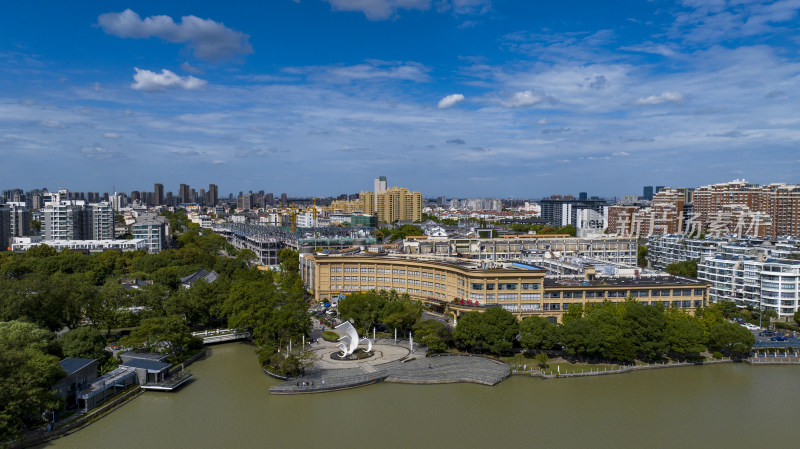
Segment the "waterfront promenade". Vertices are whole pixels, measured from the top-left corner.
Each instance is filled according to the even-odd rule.
[[[437,384],[462,382],[489,385],[495,385],[510,376],[510,366],[499,361],[478,356],[466,356],[460,355],[428,357],[424,347],[415,347],[414,352],[409,354],[408,341],[399,342],[396,346],[392,340],[377,340],[373,346],[374,356],[360,361],[332,361],[329,354],[339,352],[334,343],[324,342],[311,345],[317,355],[317,363],[301,377],[291,379],[270,388],[272,394],[289,394],[318,393],[353,388],[380,382],[387,382],[421,384]]]

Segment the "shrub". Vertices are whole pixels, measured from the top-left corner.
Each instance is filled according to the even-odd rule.
[[[777,321],[777,322],[772,323],[774,324],[776,328],[786,330],[792,331],[796,331],[800,330],[797,326],[789,323]]]
[[[723,356],[722,352],[716,351],[712,354],[715,359],[721,359]]]
[[[339,335],[332,331],[324,331],[322,335],[322,337],[325,341],[334,342],[338,341],[339,337]]]

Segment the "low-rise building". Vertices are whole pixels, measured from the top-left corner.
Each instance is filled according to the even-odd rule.
[[[698,267],[698,278],[711,283],[709,298],[714,302],[727,300],[735,302],[739,307],[773,311],[778,314],[778,319],[786,321],[792,319],[800,303],[800,261],[770,258],[766,250],[738,245],[722,246],[722,251],[699,262]]]
[[[66,358],[58,363],[64,369],[66,376],[58,381],[51,389],[58,391],[59,395],[65,400],[65,408],[70,409],[78,408],[78,394],[88,385],[98,377],[98,363],[96,359],[71,358]]]
[[[647,304],[661,304],[690,312],[707,304],[709,282],[668,275],[603,276],[587,273],[582,276],[548,276],[545,269],[517,262],[498,263],[493,261],[442,259],[422,259],[409,257],[361,254],[353,256],[301,254],[300,259],[301,276],[317,301],[323,301],[342,294],[375,290],[392,290],[407,294],[414,299],[428,302],[457,316],[471,310],[483,311],[488,307],[499,306],[513,313],[519,318],[535,315],[558,321],[569,305],[608,300],[619,302],[630,296]]]
[[[545,251],[561,256],[584,257],[631,266],[636,265],[637,257],[637,240],[633,237],[607,236],[585,237],[571,237],[567,235],[539,235],[527,234],[504,236],[493,238],[462,237],[446,238],[433,238],[425,236],[418,236],[406,238],[403,243],[403,251],[410,255],[465,258],[470,259],[504,261],[521,261],[529,254]]]
[[[122,252],[143,250],[147,249],[147,243],[144,239],[114,240],[46,240],[39,236],[33,236],[29,237],[14,237],[11,246],[12,251],[19,252],[23,252],[35,246],[43,245],[47,245],[52,247],[59,251],[67,249],[76,252],[87,254],[96,253],[110,250]]]

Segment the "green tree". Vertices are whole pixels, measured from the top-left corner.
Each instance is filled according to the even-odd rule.
[[[688,260],[674,263],[667,265],[665,270],[669,273],[675,275],[694,278],[697,278],[697,260]]]
[[[684,357],[688,354],[695,354],[705,350],[705,335],[703,327],[692,318],[686,314],[684,318],[672,320],[667,325],[665,334],[671,352]]]
[[[725,321],[715,324],[711,330],[708,339],[710,349],[720,350],[726,353],[731,354],[745,355],[749,353],[755,342],[755,338],[749,330],[742,326]]]
[[[648,251],[648,247],[644,245],[639,245],[637,249],[637,265],[643,268],[647,267],[648,263],[647,259]]]
[[[793,317],[796,324],[800,325],[800,310],[796,311],[798,312],[795,312]]]
[[[458,318],[456,327],[453,333],[453,339],[459,347],[470,350],[482,351],[485,347],[485,343],[482,337],[483,332],[483,324],[482,313],[475,311],[471,311],[465,313]]]
[[[659,358],[668,351],[669,347],[665,332],[667,322],[663,306],[659,305],[645,305],[631,297],[623,305],[624,314],[621,324],[623,331],[624,338],[633,344],[637,355],[643,359],[654,360]]]
[[[235,280],[230,288],[228,296],[224,304],[224,309],[231,327],[252,329],[253,338],[258,345],[272,347],[274,351],[287,345],[291,339],[296,342],[301,340],[302,335],[307,335],[310,331],[310,317],[308,313],[308,303],[304,300],[302,290],[288,284],[288,278],[280,277],[277,282],[273,272],[250,271],[248,275]]]
[[[567,324],[573,321],[579,320],[583,315],[583,304],[569,304],[567,311],[563,314],[562,319],[563,324]]]
[[[124,347],[130,347],[136,349],[143,349],[164,354],[174,354],[182,351],[194,343],[194,339],[189,328],[181,317],[174,315],[169,316],[146,319],[140,325],[133,329],[129,335],[122,338],[119,343]]]
[[[419,236],[424,235],[424,231],[419,227],[411,224],[407,224],[391,230],[390,242],[404,239],[409,236]]]
[[[282,272],[288,273],[293,272],[299,272],[299,253],[296,251],[287,248],[283,248],[278,253],[278,260],[281,267]]]
[[[414,325],[420,318],[422,314],[422,305],[418,302],[412,301],[406,297],[401,299],[387,301],[380,312],[379,321],[387,326],[388,329],[397,329],[404,334],[411,330]]]
[[[84,326],[66,332],[59,340],[62,352],[65,357],[99,359],[101,362],[110,355],[105,349],[106,345],[106,339],[99,330],[93,327]]]
[[[225,286],[226,280],[218,279],[211,284],[202,279],[193,284],[190,288],[183,288],[172,294],[167,300],[165,306],[167,313],[183,316],[190,326],[207,326],[216,318],[223,315],[223,306],[227,293]]]
[[[374,292],[351,294],[338,302],[338,313],[343,320],[347,320],[352,319],[355,326],[358,331],[363,334],[369,331],[370,328],[379,323],[385,306],[388,301],[386,297]]]
[[[238,252],[236,256],[237,259],[240,259],[245,261],[250,262],[254,261],[258,259],[258,257],[255,253],[255,252],[249,249],[246,248],[239,251]]]
[[[46,352],[52,333],[33,324],[16,321],[0,322],[0,398],[0,444],[8,439],[21,437],[25,426],[37,423],[43,411],[62,408],[63,402],[57,392],[49,389],[57,380],[65,375],[64,370],[58,364],[59,358]]]
[[[546,352],[541,352],[536,355],[535,359],[539,365],[540,369],[545,370],[548,368],[549,357]]]
[[[500,307],[491,307],[485,313],[473,312],[467,312],[459,319],[453,337],[459,345],[465,348],[478,351],[488,350],[499,355],[512,349],[514,339],[518,333],[519,327],[516,317],[511,313]]]
[[[413,327],[413,334],[416,340],[427,347],[429,351],[434,353],[447,351],[450,342],[452,337],[451,332],[445,324],[437,320],[429,319],[425,319],[417,322]]]
[[[572,225],[567,225],[560,227],[556,230],[555,234],[566,234],[571,236],[574,237],[577,235],[577,229]]]
[[[527,349],[551,349],[557,347],[559,342],[559,329],[557,325],[546,318],[537,316],[531,316],[523,319],[519,326],[520,328],[520,342],[523,347]]]

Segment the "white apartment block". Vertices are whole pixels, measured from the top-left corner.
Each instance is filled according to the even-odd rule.
[[[707,257],[713,257],[721,245],[728,242],[716,239],[695,239],[687,238],[680,234],[653,234],[648,239],[648,253],[647,258],[653,268],[664,271],[667,265],[690,260],[700,260]]]
[[[790,320],[798,309],[798,292],[800,292],[800,261],[769,259],[762,252],[757,256],[741,256],[729,254],[721,254],[702,260],[698,265],[698,278],[713,283],[709,290],[709,299],[713,302],[726,300],[735,302],[739,307],[752,307],[756,309],[772,310],[776,312],[780,320]]]
[[[435,256],[500,261],[522,261],[531,254],[547,253],[555,257],[569,256],[590,258],[635,267],[637,260],[637,240],[633,237],[606,236],[592,237],[556,237],[544,235],[526,235],[522,236],[491,238],[406,238],[403,243],[403,250],[405,254],[427,257]]]

